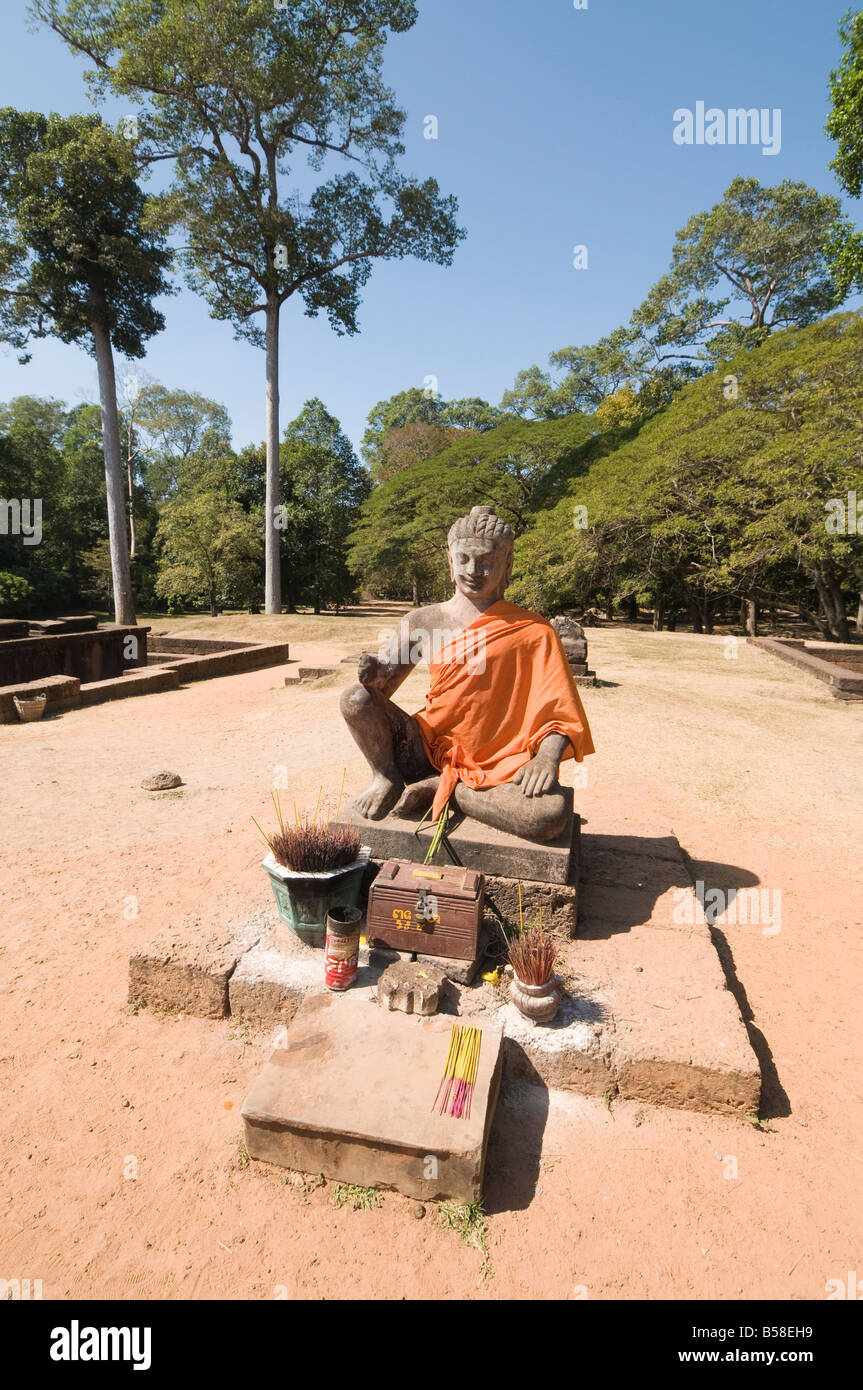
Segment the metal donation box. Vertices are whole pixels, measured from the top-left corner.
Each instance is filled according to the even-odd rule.
[[[479,949],[479,934],[483,916],[485,879],[482,873],[454,865],[432,866],[391,858],[383,864],[370,890],[365,934],[370,945],[385,945],[398,950],[461,959],[475,959]]]

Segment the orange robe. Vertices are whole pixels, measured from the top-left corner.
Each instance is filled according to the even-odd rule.
[[[511,781],[517,771],[531,759],[542,742],[551,733],[563,734],[570,742],[563,759],[573,756],[578,761],[595,751],[581,699],[556,631],[541,616],[500,599],[440,650],[439,659],[430,662],[430,685],[424,710],[415,715],[429,762],[442,773],[431,814],[438,817],[459,780],[473,788],[486,788]]]

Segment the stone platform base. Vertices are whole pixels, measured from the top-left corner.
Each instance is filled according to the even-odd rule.
[[[700,920],[681,849],[673,834],[605,832],[588,823],[581,836],[581,889],[576,940],[565,931],[556,932],[560,953],[557,967],[568,989],[558,1017],[549,1025],[533,1026],[516,1011],[502,988],[475,978],[467,984],[449,962],[428,958],[445,969],[451,981],[441,1005],[442,1013],[503,1027],[503,1072],[552,1087],[598,1096],[607,1094],[694,1110],[745,1115],[758,1114],[761,1081],[759,1066],[706,925]],[[274,906],[231,928],[213,931],[210,918],[185,924],[138,951],[130,963],[130,999],[214,1017],[238,1014],[268,1026],[289,1024],[306,997],[328,996],[323,983],[323,954],[296,941],[289,952],[273,944],[279,934]],[[357,980],[342,1002],[353,996],[372,998],[381,971],[399,955],[395,951],[362,950]],[[561,893],[566,885],[533,885],[547,893]]]
[[[432,863],[439,864],[456,862],[467,868],[480,870],[486,874],[550,884],[578,884],[579,816],[570,814],[568,828],[552,841],[542,845],[483,825],[467,817],[447,835],[448,846],[442,843]],[[380,861],[395,857],[423,861],[434,833],[435,826],[428,821],[418,830],[419,820],[407,820],[390,815],[381,821],[371,821],[349,807],[339,823],[360,828],[363,843],[370,846],[373,858]],[[563,788],[570,810],[572,806],[572,788]]]
[[[501,1030],[495,1023],[484,1024],[477,1079],[469,1118],[455,1118],[432,1109],[446,1062],[453,1019],[413,1017],[384,1009],[360,993],[342,996],[314,995],[305,1001],[247,1096],[242,1109],[245,1145],[250,1157],[308,1173],[322,1173],[329,1179],[375,1188],[390,1188],[416,1199],[472,1202],[480,1198],[488,1137],[499,1088],[501,1065]]]

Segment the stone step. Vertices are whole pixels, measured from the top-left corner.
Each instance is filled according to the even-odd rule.
[[[309,996],[252,1087],[242,1107],[245,1144],[249,1157],[308,1173],[323,1173],[327,1179],[366,1187],[393,1189],[421,1201],[450,1200],[467,1203],[480,1199],[489,1132],[498,1095],[501,1067],[501,1031],[499,1025],[484,1023],[477,1079],[469,1119],[439,1114],[433,1106],[446,1063],[453,1020],[445,1017],[419,1017],[386,1010],[360,994]]]

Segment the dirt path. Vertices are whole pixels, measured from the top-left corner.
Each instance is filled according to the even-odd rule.
[[[0,726],[3,783],[0,1068],[5,1102],[0,1120],[0,1278],[42,1278],[44,1297],[265,1298],[278,1297],[823,1297],[826,1281],[863,1267],[863,1230],[858,1197],[863,1169],[863,1083],[860,1078],[863,773],[863,706],[834,703],[820,685],[742,644],[730,660],[724,639],[600,629],[589,634],[591,663],[608,685],[584,693],[598,751],[576,800],[590,827],[607,829],[625,816],[674,830],[706,885],[726,889],[752,880],[781,893],[781,930],[769,935],[756,925],[720,926],[716,934],[764,1067],[770,1134],[729,1119],[553,1095],[528,1087],[507,1089],[492,1135],[487,1186],[489,1268],[430,1212],[418,1221],[406,1199],[386,1193],[378,1210],[335,1209],[326,1187],[306,1193],[274,1171],[245,1165],[238,1147],[240,1104],[272,1041],[235,1023],[126,1011],[126,970],[131,950],[189,908],[252,909],[268,899],[251,815],[265,815],[273,778],[287,783],[284,799],[312,805],[320,787],[335,800],[345,767],[349,792],[358,791],[364,770],[337,712],[349,666],[319,686],[285,689],[281,672],[266,670],[74,712],[31,726]],[[291,640],[293,656],[317,666],[374,642],[395,608],[344,617],[155,621],[153,629]],[[184,775],[182,794],[154,798],[139,788],[142,777],[165,767]],[[422,704],[423,673],[403,687],[408,709]]]

